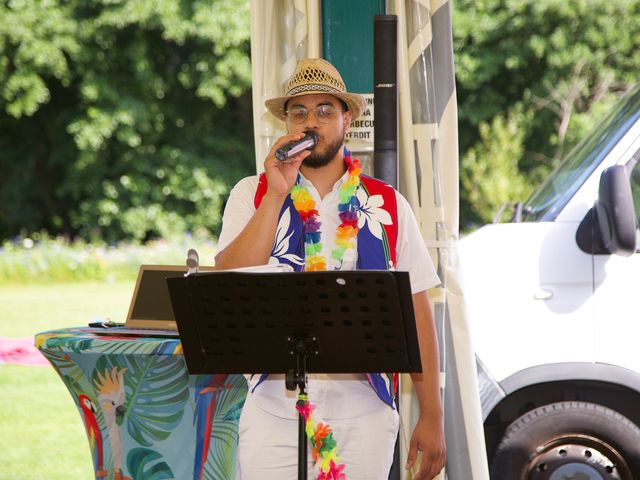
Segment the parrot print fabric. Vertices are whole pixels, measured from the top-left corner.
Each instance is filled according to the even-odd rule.
[[[69,390],[78,408],[85,427],[93,460],[96,479],[115,480],[153,480],[176,479],[212,480],[234,478],[239,418],[247,390],[245,378],[239,375],[188,375],[179,339],[175,337],[148,337],[98,333],[89,327],[46,332],[36,335],[36,346],[50,362]]]
[[[117,480],[132,480],[127,476],[123,476],[122,469],[122,435],[120,429],[123,420],[125,409],[125,402],[126,398],[123,378],[126,368],[118,370],[118,367],[114,367],[110,373],[107,369],[103,374],[97,371],[98,381],[93,381],[98,395],[99,404],[102,408],[102,411],[106,421],[108,437],[112,456],[114,477]]]
[[[78,405],[82,413],[85,426],[96,471],[96,477],[105,477],[108,473],[104,468],[104,461],[101,430],[99,428],[96,416],[96,406],[87,395],[82,394],[78,396]]]

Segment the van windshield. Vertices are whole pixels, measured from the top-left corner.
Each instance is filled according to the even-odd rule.
[[[522,211],[522,221],[553,221],[558,214],[597,167],[622,137],[640,116],[640,85],[638,85],[618,103],[605,119],[588,135],[568,153],[558,166],[524,204]]]

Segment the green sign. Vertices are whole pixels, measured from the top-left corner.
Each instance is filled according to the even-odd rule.
[[[323,57],[334,65],[341,73],[349,91],[361,93],[373,93],[373,29],[374,15],[385,15],[385,0],[322,0],[322,35]]]

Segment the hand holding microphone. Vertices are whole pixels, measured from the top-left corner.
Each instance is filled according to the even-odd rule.
[[[298,176],[301,165],[305,157],[309,155],[309,151],[305,151],[313,148],[317,141],[317,137],[315,132],[303,131],[305,132],[290,133],[278,139],[265,160],[264,165],[268,187],[267,196],[272,197],[286,197],[295,183]]]
[[[301,139],[293,142],[288,143],[276,150],[275,154],[275,158],[280,161],[285,161],[290,157],[305,150],[310,150],[314,148],[317,143],[318,138],[315,132],[309,130],[304,132],[305,136]]]

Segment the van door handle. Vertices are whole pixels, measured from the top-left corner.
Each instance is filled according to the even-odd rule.
[[[541,288],[536,291],[533,296],[535,300],[548,300],[552,298],[553,296],[553,291],[548,289],[543,289]]]

